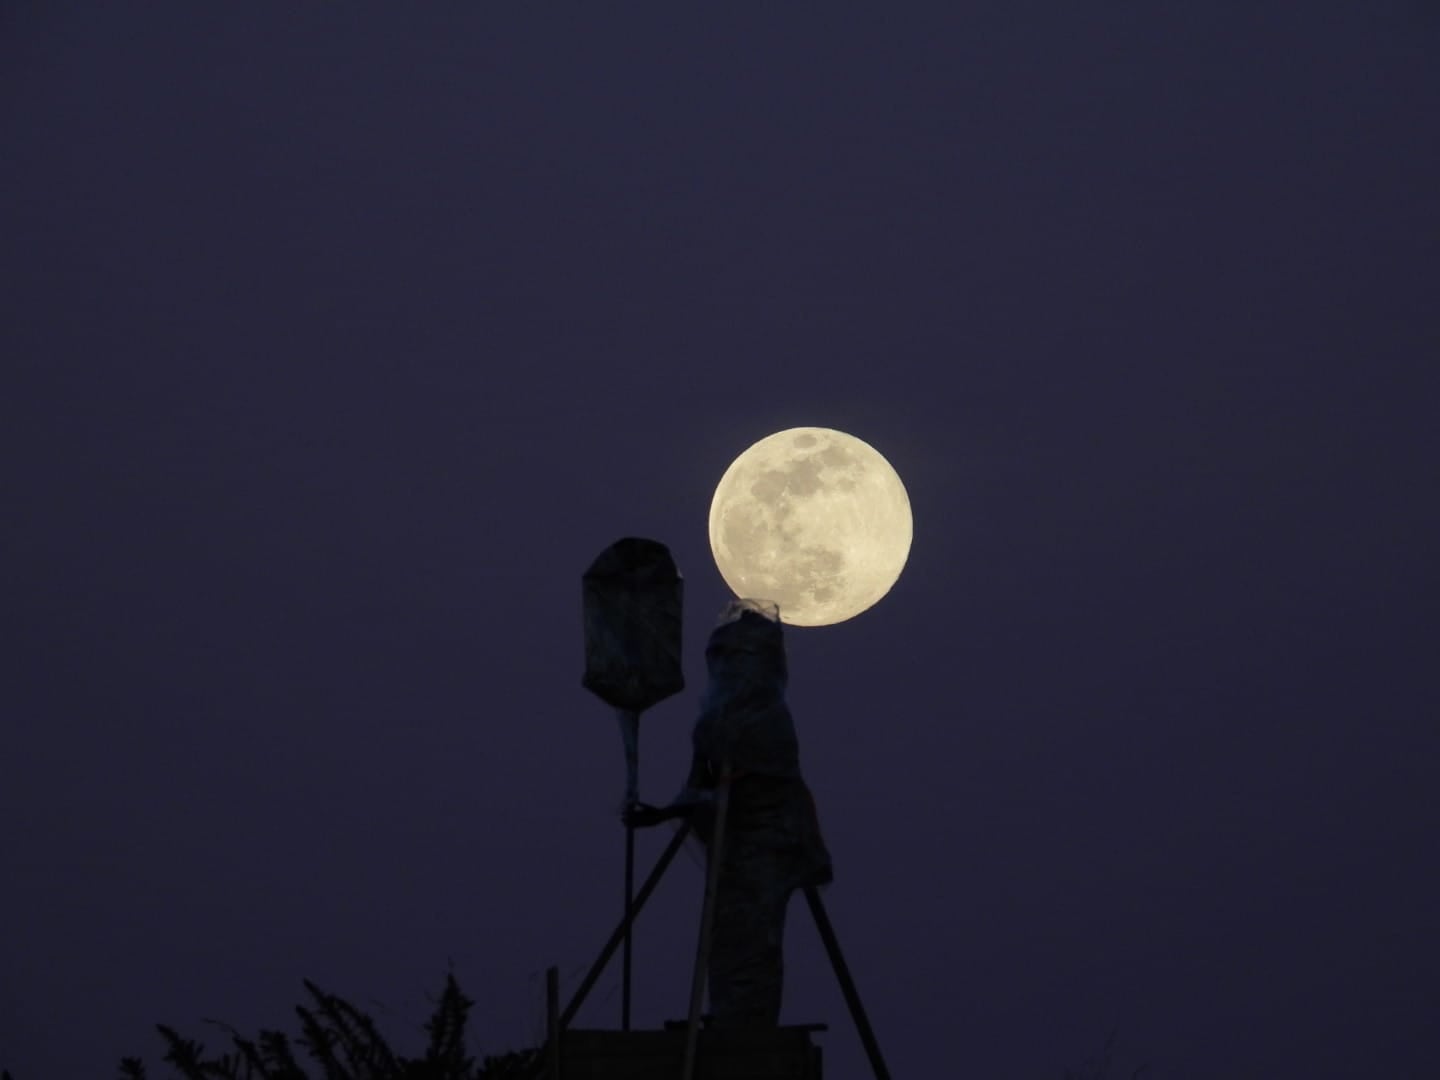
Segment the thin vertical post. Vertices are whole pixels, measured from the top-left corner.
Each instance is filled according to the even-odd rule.
[[[621,1031],[630,1031],[632,971],[632,944],[635,844],[635,828],[631,826],[626,828],[625,867],[625,907],[626,930],[623,942],[622,963],[622,982]]]
[[[559,976],[558,967],[552,965],[546,972],[547,1043],[547,1066],[548,1080],[560,1080],[560,1043]]]
[[[876,1080],[890,1080],[890,1076],[847,965],[841,952],[839,943],[815,886],[806,886],[803,890],[814,919],[868,1058]]]
[[[629,1032],[631,1020],[632,952],[635,845],[635,828],[627,824],[625,842],[624,898],[625,928],[622,959],[621,1030]],[[625,801],[627,808],[638,802],[638,737],[640,713],[636,710],[619,709],[618,714],[626,756],[627,778]]]
[[[723,856],[724,833],[730,790],[730,771],[728,758],[722,761],[717,788],[715,818],[711,841],[708,847],[707,881],[702,910],[701,926],[693,975],[682,1076],[682,1080],[693,1080],[695,1072],[701,1003],[708,969],[709,955],[715,918],[716,900]]]

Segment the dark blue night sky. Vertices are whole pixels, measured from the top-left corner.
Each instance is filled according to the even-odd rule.
[[[664,801],[684,779],[707,630],[728,597],[705,539],[710,493],[733,456],[768,433],[800,424],[842,428],[876,446],[904,477],[916,518],[912,557],[890,596],[851,623],[789,632],[791,705],[836,874],[826,901],[895,1076],[1057,1077],[1117,1034],[1117,1075],[1148,1061],[1154,1080],[1434,1076],[1440,924],[1436,552],[1440,547],[1440,21],[1429,3],[876,5],[869,13],[820,7],[296,3],[6,4],[0,8],[0,589],[5,600],[0,743],[0,1063],[22,1080],[110,1075],[124,1053],[159,1063],[158,1020],[220,1046],[200,1018],[284,1028],[305,976],[353,1000],[411,1052],[449,964],[477,1004],[471,1030],[485,1052],[538,1042],[548,964],[573,988],[620,914],[624,765],[612,715],[581,687],[580,574],[602,547],[627,534],[665,541],[686,577],[686,688],[642,722],[641,791]],[[702,871],[682,859],[641,918],[635,1016],[645,1026],[685,1016]],[[787,933],[786,1022],[825,1021],[827,1080],[860,1080],[866,1065],[807,911],[796,901]],[[577,1023],[618,1022],[618,969],[604,978]],[[641,837],[642,867],[664,846],[664,832]]]

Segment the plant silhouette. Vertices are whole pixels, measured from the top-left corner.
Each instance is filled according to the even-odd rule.
[[[393,1052],[370,1017],[342,998],[303,979],[311,1002],[294,1007],[302,1030],[297,1038],[277,1030],[262,1030],[251,1040],[225,1022],[211,1019],[204,1022],[225,1030],[230,1038],[230,1050],[208,1058],[204,1046],[164,1024],[155,1025],[168,1048],[163,1058],[183,1080],[531,1080],[536,1075],[542,1049],[532,1048],[486,1056],[478,1062],[466,1051],[465,1028],[473,1001],[465,996],[451,973],[430,1020],[424,1025],[429,1038],[422,1058],[407,1059]],[[1112,1031],[1099,1054],[1085,1061],[1079,1069],[1065,1069],[1064,1080],[1103,1080],[1109,1078],[1117,1032]],[[126,1056],[119,1063],[120,1080],[153,1080],[141,1058]],[[1150,1070],[1143,1064],[1131,1073],[1129,1080],[1144,1080]],[[307,1072],[300,1060],[303,1055],[320,1072]],[[9,1071],[0,1070],[0,1080],[17,1080]]]
[[[277,1030],[262,1030],[251,1040],[223,1021],[204,1021],[228,1032],[231,1046],[217,1056],[207,1057],[205,1047],[164,1024],[155,1025],[167,1047],[164,1059],[183,1080],[519,1080],[530,1075],[540,1051],[529,1049],[485,1056],[479,1063],[466,1051],[465,1027],[473,1001],[465,996],[451,973],[425,1029],[429,1037],[423,1057],[408,1060],[393,1052],[370,1017],[342,998],[303,979],[311,1001],[294,1007],[302,1028],[297,1038]],[[118,1066],[122,1080],[151,1080],[141,1058],[124,1057]],[[300,1062],[303,1055],[319,1072],[307,1072]],[[7,1071],[0,1080],[14,1080]]]

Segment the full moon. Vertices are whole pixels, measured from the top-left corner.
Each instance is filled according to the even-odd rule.
[[[868,609],[889,592],[905,566],[912,540],[912,517],[908,496],[898,474],[878,451],[853,435],[827,428],[799,427],[772,434],[749,447],[725,471],[714,493],[709,516],[709,539],[718,570],[736,596],[776,602],[782,622],[803,626],[827,625],[844,621]]]

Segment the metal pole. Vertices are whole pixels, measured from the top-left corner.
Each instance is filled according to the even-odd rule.
[[[882,1057],[879,1046],[862,1005],[855,985],[841,952],[839,943],[815,886],[806,886],[803,890],[848,1007],[856,1026],[876,1080],[890,1080],[890,1075]]]
[[[716,899],[723,855],[724,832],[730,791],[730,772],[728,758],[722,761],[717,788],[715,820],[709,851],[706,888],[702,908],[701,927],[693,976],[682,1076],[682,1080],[694,1080],[701,1003],[706,977],[715,916]]]
[[[623,941],[621,1023],[622,1031],[630,1031],[632,971],[632,913],[634,891],[635,831],[633,826],[626,826],[624,889],[625,935]],[[631,806],[638,802],[638,739],[639,711],[619,710],[619,720],[625,747],[627,770],[626,805]]]
[[[561,1080],[560,1069],[559,992],[559,976],[558,967],[552,966],[546,972],[547,1036],[547,1068],[549,1080]]]
[[[604,968],[657,885],[664,872],[679,851],[692,826],[686,821],[677,831],[636,895],[627,916],[614,931],[562,1014],[560,1020],[560,1026],[562,1030],[568,1027],[589,992],[597,981]]]
[[[630,1031],[632,963],[632,916],[634,884],[635,836],[633,827],[627,827],[626,832],[625,863],[625,904],[624,908],[626,930],[623,942],[622,961],[622,984],[621,1027],[622,1031]]]

